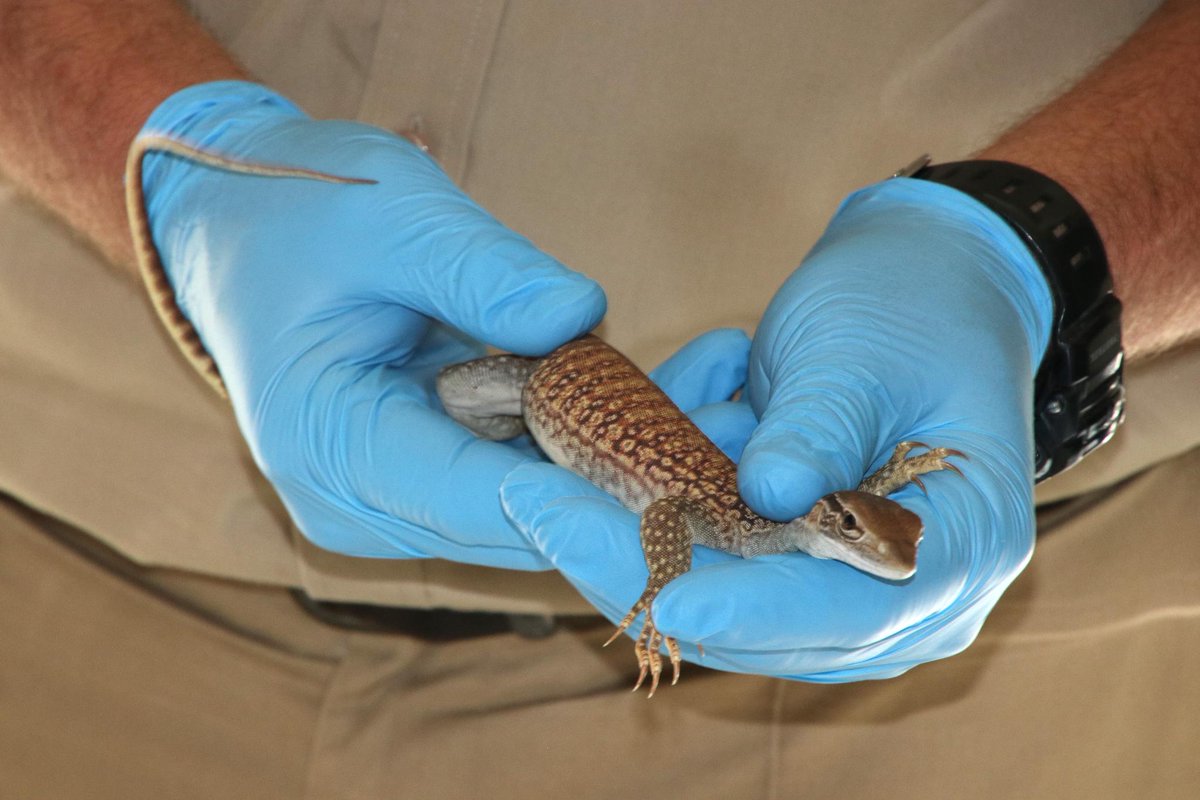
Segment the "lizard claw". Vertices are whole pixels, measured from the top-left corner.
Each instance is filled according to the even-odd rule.
[[[672,637],[663,636],[657,629],[651,616],[648,612],[646,618],[635,642],[635,653],[639,667],[639,673],[632,691],[636,692],[650,678],[648,698],[653,696],[660,684],[663,670],[663,660],[660,649],[664,643],[667,647],[672,668],[672,686],[678,682],[682,658],[677,641]],[[628,626],[629,622],[637,612],[635,608],[608,641],[612,642]]]
[[[961,477],[965,477],[960,469],[947,459],[954,457],[968,459],[966,454],[956,449],[940,447],[932,448],[923,442],[909,440],[901,442],[897,445],[888,461],[877,471],[860,483],[859,490],[882,496],[890,494],[908,483],[913,483],[928,495],[927,489],[920,476],[927,473],[944,470],[952,471]],[[909,456],[910,451],[918,447],[927,451],[914,456]]]
[[[665,637],[665,641],[668,649],[670,661],[672,665],[672,678],[671,685],[673,686],[677,684],[680,676],[682,660],[677,640],[672,637]]]
[[[648,619],[647,621],[648,633],[648,641],[646,647],[649,656],[651,675],[651,685],[647,698],[653,697],[659,685],[662,669],[662,660],[660,650],[662,642],[662,636]]]
[[[947,460],[952,457],[958,457],[969,461],[969,456],[959,450],[950,448],[927,448],[929,451],[913,459],[920,459],[920,463],[924,465],[919,467],[914,463],[914,467],[926,471],[945,470],[952,471],[960,477],[965,477],[959,467]],[[921,485],[919,480],[914,474],[913,481]]]
[[[625,617],[621,620],[616,629],[606,642],[601,647],[607,647],[619,638],[622,633],[630,626],[638,614],[644,606],[644,602],[639,600]]]
[[[649,670],[648,660],[642,662],[638,678],[631,691],[635,693],[639,690],[648,674]]]

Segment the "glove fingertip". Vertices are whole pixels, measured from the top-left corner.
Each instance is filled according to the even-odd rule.
[[[656,625],[663,633],[690,642],[700,643],[723,630],[732,623],[727,612],[728,604],[719,602],[709,605],[705,604],[697,605],[695,592],[689,593],[686,588],[686,579],[677,579],[663,589],[655,600],[653,606]]]
[[[475,321],[483,330],[485,341],[522,355],[539,355],[594,327],[602,318],[606,309],[606,296],[599,284],[585,275],[569,268],[525,238],[491,221],[491,241],[485,252],[476,255],[473,265],[475,272],[487,270],[488,278],[481,284],[488,287],[485,295],[481,293]]]
[[[500,486],[500,499],[503,512],[510,520],[526,533],[535,523],[538,515],[549,500],[556,496],[555,485],[559,477],[552,465],[542,462],[523,463],[513,469],[503,480]]]
[[[692,339],[656,368],[649,373],[652,380],[662,388],[680,408],[687,412],[711,402],[728,399],[745,384],[750,341],[744,331],[736,328],[721,328],[708,331]]]
[[[408,231],[396,244],[397,258],[411,258],[412,236],[424,233],[419,262],[401,272],[387,298],[441,321],[486,343],[520,355],[539,356],[596,326],[606,311],[606,296],[599,284],[548,255],[529,240],[504,226],[465,196],[450,194],[450,199],[414,208],[428,217],[410,225],[417,232]],[[438,182],[429,194],[451,191]]]
[[[751,507],[768,518],[783,520],[793,519],[807,512],[820,497],[832,491],[846,488],[849,481],[838,467],[834,455],[806,447],[796,436],[752,438],[745,448],[737,473],[739,492]]]
[[[498,347],[521,355],[540,355],[591,330],[603,319],[607,306],[607,298],[601,286],[591,279],[555,264],[555,274],[541,276],[525,282],[503,296],[488,309],[486,328],[482,333],[483,338]]]
[[[571,580],[582,580],[590,584],[599,576],[623,573],[627,567],[640,568],[642,564],[641,552],[637,545],[636,516],[617,505],[597,497],[576,497],[559,502],[554,500],[543,508],[528,535],[533,544],[561,572]]]
[[[567,470],[547,462],[527,462],[513,469],[504,479],[500,486],[500,499],[502,509],[507,518],[527,536],[533,535],[542,524],[542,517],[549,506],[559,500],[574,499],[594,499],[615,503],[613,498],[591,483]]]
[[[681,347],[672,360],[680,360],[685,364],[717,362],[733,362],[741,365],[743,371],[748,360],[751,343],[749,336],[740,328],[727,327],[712,329],[696,336]]]
[[[693,421],[701,430],[723,453],[736,462],[740,460],[745,446],[751,436],[757,421],[749,405],[743,402],[726,401],[702,406],[690,414]]]

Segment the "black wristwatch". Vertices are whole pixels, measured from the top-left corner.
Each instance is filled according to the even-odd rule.
[[[1069,467],[1111,438],[1124,417],[1123,352],[1121,341],[1121,304],[1114,294],[1103,242],[1085,210],[1063,187],[1035,170],[1009,162],[983,160],[933,164],[926,155],[894,174],[944,184],[973,197],[1004,219],[1021,237],[1037,261],[1049,285],[1054,304],[1054,318],[1050,341],[1035,378],[1034,402],[1035,476],[1039,482]]]

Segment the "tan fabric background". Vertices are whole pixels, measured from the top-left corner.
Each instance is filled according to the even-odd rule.
[[[1028,798],[1059,800],[1195,798],[1200,782],[1200,762],[1195,758],[1200,702],[1195,676],[1200,640],[1200,537],[1175,537],[1180,520],[1193,519],[1195,453],[1135,478],[1110,499],[1043,533],[1035,560],[1000,601],[976,643],[964,653],[885,682],[822,686],[713,672],[688,663],[678,686],[664,688],[650,701],[629,692],[635,669],[627,648],[600,648],[610,626],[586,627],[534,641],[511,634],[436,646],[408,638],[331,630],[303,615],[280,590],[162,570],[114,574],[45,535],[45,523],[0,503],[0,796],[38,800],[251,797],[261,800],[363,800],[381,798],[681,797],[694,798]]]

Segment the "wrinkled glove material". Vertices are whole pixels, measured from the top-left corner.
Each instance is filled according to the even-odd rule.
[[[571,271],[495,220],[458,189],[431,158],[402,138],[366,124],[312,120],[286,99],[255,83],[225,81],[192,86],[168,98],[148,119],[143,132],[164,134],[242,161],[303,168],[378,182],[372,185],[339,185],[313,180],[255,176],[213,169],[161,152],[146,157],[143,178],[152,233],[180,307],[221,370],[239,424],[259,468],[272,482],[302,532],[321,547],[349,555],[392,558],[433,557],[517,569],[545,569],[550,563],[504,518],[498,497],[502,478],[532,457],[519,447],[480,441],[444,416],[431,387],[439,367],[481,355],[484,343],[522,354],[541,354],[593,328],[603,316],[606,298],[596,283]]]

